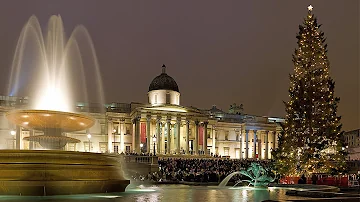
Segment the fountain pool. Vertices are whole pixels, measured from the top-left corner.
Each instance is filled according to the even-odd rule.
[[[25,202],[32,201],[55,201],[60,202],[85,201],[105,201],[109,202],[132,201],[149,201],[153,202],[162,201],[170,201],[174,202],[181,201],[185,202],[192,201],[205,201],[210,202],[225,201],[248,202],[248,201],[255,202],[260,202],[266,200],[284,200],[307,199],[303,197],[291,196],[286,195],[287,188],[256,188],[248,187],[224,188],[204,186],[173,185],[141,185],[135,186],[130,184],[126,189],[126,192],[119,193],[103,194],[70,195],[58,196],[37,197],[1,196],[0,201],[12,200]]]

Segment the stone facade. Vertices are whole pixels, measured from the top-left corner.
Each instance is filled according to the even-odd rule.
[[[360,129],[355,129],[357,130],[348,131],[344,133],[344,136],[345,142],[347,146],[347,151],[348,149],[349,155],[348,156],[349,160],[360,160]]]
[[[82,142],[68,144],[64,150],[106,153],[141,152],[168,155],[178,154],[199,155],[208,155],[215,154],[232,158],[243,159],[272,159],[271,150],[277,147],[277,138],[280,131],[279,122],[285,121],[280,118],[247,115],[243,113],[243,106],[231,105],[229,111],[225,112],[213,106],[210,110],[203,110],[193,107],[180,106],[180,94],[176,82],[166,73],[164,65],[162,74],[154,79],[149,89],[148,96],[149,103],[145,104],[137,103],[112,103],[102,107],[85,104],[78,104],[77,111],[95,118],[95,125],[86,131],[79,131],[75,133],[67,133],[66,135],[80,140]],[[27,99],[23,98],[1,96],[0,101],[0,149],[18,148],[23,149],[42,149],[38,143],[24,142],[22,138],[42,132],[22,129],[8,122],[5,116],[6,111],[26,107]],[[15,136],[10,135],[12,130],[21,131]],[[86,135],[91,133],[91,139]]]

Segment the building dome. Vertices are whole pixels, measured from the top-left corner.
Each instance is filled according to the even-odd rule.
[[[179,90],[178,86],[176,82],[173,78],[166,74],[166,67],[164,64],[162,67],[162,73],[158,76],[153,79],[149,87],[149,92],[155,90],[170,90],[174,91],[179,92]]]

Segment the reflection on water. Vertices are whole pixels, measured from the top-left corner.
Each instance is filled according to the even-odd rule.
[[[302,199],[300,197],[286,196],[285,194],[287,189],[279,188],[258,188],[246,187],[226,188],[199,186],[175,185],[162,185],[158,186],[150,185],[141,185],[139,186],[129,186],[124,193],[99,194],[83,195],[59,196],[35,197],[13,196],[0,196],[0,201],[17,201],[21,202],[46,201],[64,202],[83,201],[90,202],[101,201],[113,202],[128,201],[145,202],[143,201],[154,202],[162,201],[171,202],[190,202],[205,201],[209,202],[224,201],[246,202],[247,201],[258,202],[269,199],[276,200]]]

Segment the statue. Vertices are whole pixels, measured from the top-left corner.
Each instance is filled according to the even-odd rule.
[[[268,170],[264,168],[258,163],[253,162],[246,170],[239,171],[240,173],[241,174],[246,176],[250,178],[250,180],[241,180],[249,182],[249,185],[251,185],[255,187],[267,187],[269,183],[274,181],[275,179],[267,175],[268,174]]]
[[[250,166],[245,170],[234,172],[230,174],[224,179],[222,181],[218,186],[221,187],[226,187],[226,186],[229,181],[234,175],[238,175],[240,174],[246,176],[250,178],[250,180],[240,180],[235,183],[234,187],[243,181],[248,182],[249,182],[249,186],[260,187],[267,187],[270,182],[274,182],[275,178],[268,176],[268,170],[264,168],[258,163],[252,162]]]
[[[231,105],[230,104],[229,113],[230,114],[235,114],[239,115],[243,114],[243,104],[238,105],[235,103]]]

